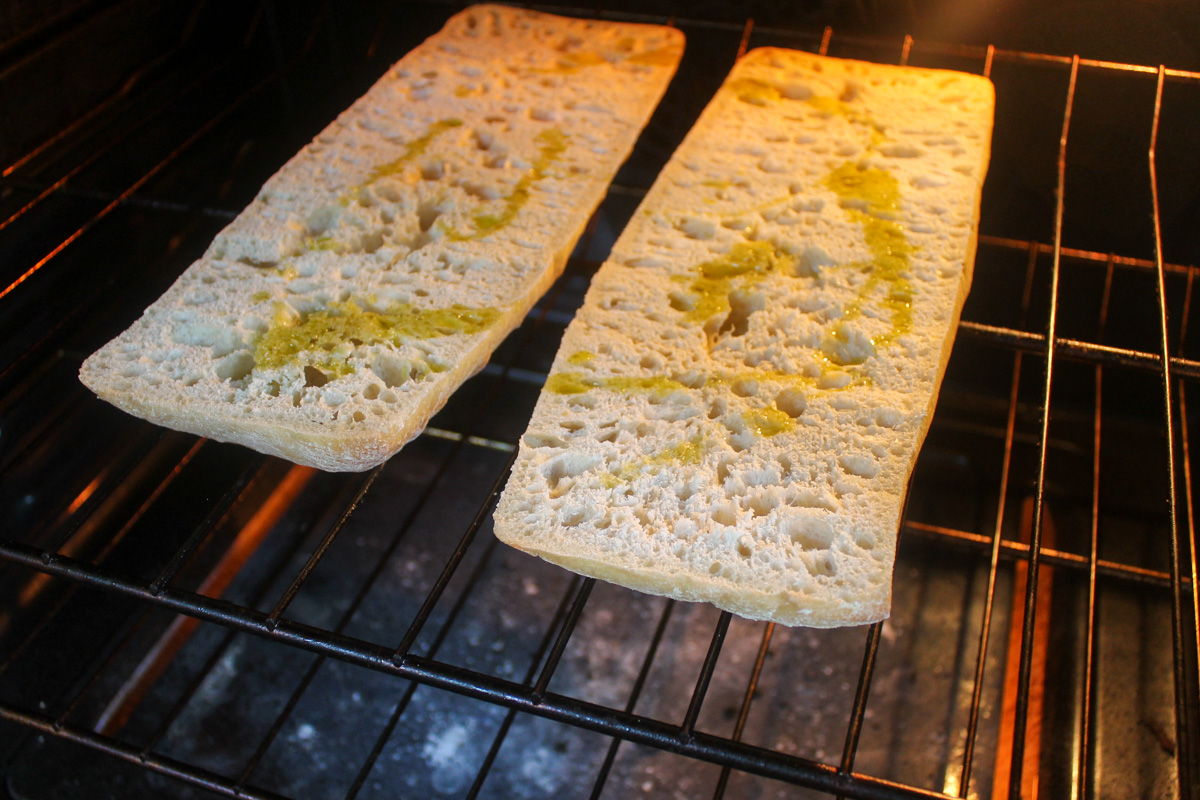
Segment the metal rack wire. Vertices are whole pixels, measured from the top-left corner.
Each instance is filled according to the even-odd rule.
[[[1200,73],[1001,49],[850,36],[680,18],[653,19],[723,43],[721,59],[687,60],[664,105],[559,282],[478,380],[397,460],[364,476],[320,476],[247,453],[108,416],[72,380],[79,361],[163,288],[276,165],[426,31],[398,25],[383,3],[363,35],[330,42],[325,5],[305,25],[281,20],[265,1],[218,35],[203,6],[181,24],[178,38],[113,92],[98,95],[71,119],[5,154],[0,244],[6,251],[0,300],[0,410],[7,450],[0,455],[7,521],[0,537],[0,634],[0,770],[13,776],[46,736],[178,781],[168,792],[201,789],[219,796],[266,798],[286,795],[258,779],[331,664],[351,665],[385,679],[387,703],[331,796],[362,797],[423,690],[448,693],[502,712],[460,797],[486,796],[513,730],[539,718],[593,734],[593,773],[578,795],[602,796],[631,744],[719,767],[703,795],[734,796],[730,782],[756,776],[845,798],[1018,796],[1040,772],[1057,773],[1038,760],[1044,705],[1050,572],[1082,581],[1082,607],[1068,626],[1083,629],[1066,775],[1055,778],[1080,797],[1097,796],[1103,611],[1099,599],[1109,585],[1170,601],[1173,731],[1146,726],[1172,754],[1168,786],[1179,797],[1200,797],[1199,611],[1186,389],[1200,373],[1188,326],[1195,269],[1164,256],[1158,133],[1185,120],[1171,114],[1168,87],[1195,100]],[[982,299],[967,306],[949,381],[963,384],[964,408],[941,409],[927,451],[944,423],[978,431],[998,448],[997,482],[970,525],[911,502],[901,539],[982,564],[984,585],[958,636],[966,696],[946,736],[954,739],[937,784],[895,777],[905,770],[861,769],[861,743],[879,677],[881,644],[896,634],[882,622],[855,633],[855,685],[847,691],[840,751],[835,758],[744,739],[780,637],[775,626],[744,626],[726,613],[699,617],[707,635],[694,663],[671,680],[689,686],[677,716],[641,710],[682,611],[674,601],[648,606],[646,637],[622,702],[587,698],[558,686],[574,640],[602,588],[589,579],[546,578],[552,597],[529,612],[521,662],[505,669],[444,652],[460,639],[502,554],[489,530],[490,514],[562,325],[606,246],[605,225],[618,227],[733,59],[761,42],[904,63],[948,63],[990,75],[999,87],[1027,72],[1062,84],[1049,245],[985,223],[977,269],[1009,281],[1010,261],[1024,262],[1018,308],[995,313]],[[1152,84],[1153,109],[1145,124],[1144,164],[1153,253],[1108,253],[1064,246],[1064,210],[1070,204],[1068,144],[1079,80],[1113,74]],[[171,737],[243,633],[308,658],[235,764],[180,749]],[[1148,417],[1162,435],[1161,469],[1166,522],[1150,519],[1168,557],[1104,556],[1112,419]],[[1049,484],[1063,448],[1049,408],[1083,423],[1089,467],[1083,544],[1052,540],[1049,510],[1071,507]],[[405,596],[381,633],[361,621],[394,578],[394,562],[429,528],[442,544],[419,591]],[[1151,279],[1156,339],[1110,344],[1115,281]],[[1063,333],[1060,315],[1071,307],[1059,280],[1067,268],[1102,275],[1095,334]],[[971,407],[984,394],[953,371],[971,347],[1006,365],[996,408]],[[1004,627],[1013,630],[1009,726],[996,735],[988,719]],[[404,495],[358,560],[348,531],[398,487]],[[1108,385],[1159,379],[1158,411],[1113,399]],[[344,87],[317,84],[325,99],[302,110],[297,88],[339,56]],[[327,608],[306,600],[314,584],[336,582],[334,565],[356,565],[355,583]],[[1061,370],[1086,368],[1088,414],[1055,397],[1065,385]],[[725,725],[715,724],[709,695],[715,677],[739,688]],[[173,659],[201,634],[213,640],[187,675],[172,675]],[[730,635],[750,642],[748,663],[724,679]],[[114,621],[88,636],[87,608],[112,601]],[[93,273],[110,249],[147,267]],[[161,703],[156,717],[129,734],[130,718],[150,701]],[[247,166],[246,141],[265,139],[273,156]],[[433,29],[452,9],[427,3],[422,21]],[[1019,526],[1018,482],[1029,495],[1027,524]],[[173,695],[155,699],[165,674],[175,680]],[[149,156],[129,161],[129,148],[147,140]],[[38,54],[22,51],[0,82]],[[280,109],[295,129],[270,124]],[[219,60],[206,57],[214,40],[223,44]],[[234,166],[200,179],[214,162]]]

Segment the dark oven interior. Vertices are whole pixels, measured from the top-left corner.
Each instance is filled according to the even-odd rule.
[[[1193,143],[1200,112],[1200,15],[1184,3],[966,4],[938,3],[606,2],[545,10],[677,25],[689,49],[675,81],[553,290],[420,437],[384,466],[366,474],[324,474],[139,422],[94,399],[75,379],[81,359],[133,320],[196,257],[275,169],[460,5],[429,2],[67,0],[10,4],[0,17],[0,625],[0,793],[14,798],[697,797],[1200,797],[1196,567],[1191,449],[1200,342],[1190,316],[1200,238],[1200,153]],[[784,629],[579,578],[495,543],[489,514],[563,329],[617,232],[741,51],[768,43],[840,56],[987,73],[998,90],[994,153],[984,197],[976,276],[932,427],[914,475],[899,548],[892,619],[863,629]]]

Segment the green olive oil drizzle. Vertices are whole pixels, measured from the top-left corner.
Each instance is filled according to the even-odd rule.
[[[259,336],[254,347],[255,366],[269,369],[295,365],[316,367],[332,378],[350,375],[356,370],[348,359],[355,347],[387,343],[398,346],[408,341],[434,338],[456,334],[477,334],[494,324],[501,312],[493,308],[474,308],[456,304],[447,308],[421,309],[406,303],[399,303],[384,313],[363,309],[352,301],[332,303],[327,309],[313,312],[296,321],[281,310],[264,333]]]
[[[433,122],[424,134],[413,140],[406,145],[404,153],[393,161],[374,167],[370,177],[354,190],[368,186],[382,178],[402,173],[410,163],[427,152],[428,148],[435,138],[448,131],[463,125],[462,119],[449,118]]]
[[[253,354],[256,367],[269,369],[293,365],[310,366],[320,370],[330,378],[344,377],[356,371],[348,359],[355,347],[387,343],[397,346],[407,341],[459,334],[474,335],[494,325],[501,312],[494,308],[476,308],[455,304],[445,308],[423,309],[408,303],[400,303],[383,312],[364,309],[352,301],[331,303],[326,309],[312,312],[297,320],[294,315],[277,311],[267,330],[255,340]],[[461,120],[451,118],[435,122],[420,136],[408,143],[403,154],[393,161],[375,167],[368,179],[338,200],[343,205],[348,205],[353,194],[385,177],[401,174],[408,165],[425,153],[438,136],[463,124]],[[341,251],[343,246],[333,234],[305,237],[302,251]],[[296,256],[288,256],[273,267],[288,280],[298,275],[292,264]],[[270,299],[270,292],[258,292],[250,297],[256,304]],[[434,367],[426,366],[423,371],[441,371]]]
[[[691,322],[704,322],[720,314],[727,314],[730,310],[729,294],[736,280],[743,284],[756,282],[769,274],[778,272],[789,273],[794,270],[795,258],[766,240],[736,243],[726,255],[700,264],[695,268],[700,275],[689,283],[689,293],[694,301],[691,309],[686,312],[686,319]]]
[[[369,186],[386,177],[402,174],[408,165],[426,152],[433,141],[443,133],[462,126],[464,122],[454,117],[433,122],[423,134],[407,144],[402,155],[390,162],[374,167],[366,180],[352,188],[338,198],[338,204],[345,207],[350,205],[354,196],[362,189]],[[296,277],[295,271],[290,265],[295,258],[303,253],[317,251],[344,252],[345,246],[332,232],[314,236],[310,235],[304,237],[298,252],[284,258],[274,266],[279,273],[289,280]],[[251,263],[250,266],[261,266]]]
[[[858,298],[845,309],[843,320],[852,320],[861,313],[861,304],[881,283],[887,285],[883,304],[891,314],[891,327],[889,331],[873,338],[872,343],[876,349],[886,346],[911,329],[913,290],[912,283],[905,275],[909,267],[912,250],[901,223],[891,218],[900,208],[899,182],[887,171],[876,168],[866,168],[853,162],[846,162],[829,174],[824,183],[838,196],[840,206],[850,218],[861,225],[868,249],[871,253],[870,276],[858,294]]]
[[[616,376],[604,378],[590,376],[574,371],[561,371],[548,376],[545,386],[546,390],[556,394],[568,395],[581,394],[596,388],[625,393],[644,392],[659,396],[664,396],[674,391],[687,390],[688,386],[665,376],[652,376],[636,377]]]
[[[844,324],[860,315],[862,303],[882,284],[887,285],[882,304],[891,313],[890,331],[872,338],[871,344],[876,350],[886,346],[911,329],[913,286],[905,276],[909,267],[912,250],[901,223],[892,218],[900,210],[900,194],[898,182],[889,172],[876,168],[866,168],[853,162],[846,162],[829,173],[824,182],[838,197],[840,206],[852,220],[860,224],[871,256],[870,276],[857,297],[844,311],[844,317],[830,331],[826,357],[839,366],[846,366],[847,362],[833,354],[839,349],[833,345],[847,342],[849,331]],[[883,128],[868,116],[840,98],[812,94],[802,101],[823,113],[845,117],[848,121],[871,127],[871,139],[867,149],[872,150],[886,140]],[[739,100],[754,105],[773,104],[787,99],[777,87],[766,81],[750,78],[733,80],[727,87]],[[865,358],[859,357],[849,363],[861,363]]]
[[[551,166],[558,160],[567,149],[568,138],[560,129],[554,128],[539,133],[536,138],[540,145],[538,154],[530,167],[504,199],[504,207],[498,214],[477,213],[472,220],[475,231],[468,233],[461,232],[439,220],[438,225],[449,240],[456,241],[480,240],[511,223],[530,199],[532,186],[547,177]]]
[[[764,438],[769,438],[782,433],[789,432],[795,428],[796,421],[786,413],[772,405],[764,408],[751,409],[742,413],[741,417],[744,423],[758,436]]]
[[[625,464],[599,477],[605,488],[614,488],[623,483],[628,483],[644,473],[655,475],[659,473],[663,467],[673,465],[694,465],[700,463],[703,455],[708,446],[702,435],[698,434],[685,441],[660,451]]]

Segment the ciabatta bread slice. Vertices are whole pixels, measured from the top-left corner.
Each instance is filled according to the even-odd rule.
[[[878,621],[888,614],[897,532],[908,479],[927,427],[971,276],[981,189],[989,153],[994,91],[985,78],[952,72],[885,66],[762,48],[742,58],[655,183],[594,280],[581,310],[568,328],[495,516],[496,535],[505,542],[581,573],[682,600],[706,601],[741,615],[790,625],[837,626]]]
[[[558,275],[589,218],[665,90],[682,54],[683,35],[663,26],[591,21],[487,5],[464,10],[392,68],[379,82],[268,181],[252,204],[217,237],[208,250],[137,322],[85,362],[80,379],[102,398],[139,417],[176,429],[246,446],[326,470],[364,470],[385,460],[418,433],[464,379],[475,373]]]

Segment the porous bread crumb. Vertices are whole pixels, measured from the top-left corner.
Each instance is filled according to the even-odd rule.
[[[391,68],[383,78],[271,178],[253,201],[138,321],[83,363],[81,380],[104,399],[138,416],[169,427],[240,444],[326,470],[364,470],[384,461],[418,433],[460,383],[481,368],[493,350],[556,278],[579,235],[672,77],[683,49],[683,35],[667,27],[573,19],[485,4],[467,9]]]
[[[822,627],[874,622],[887,616],[898,527],[907,481],[928,424],[971,276],[981,187],[989,154],[994,92],[986,79],[952,72],[884,66],[762,48],[742,58],[655,183],[596,278],[565,336],[494,518],[501,540],[582,573],[679,599],[707,601],[746,617]]]

